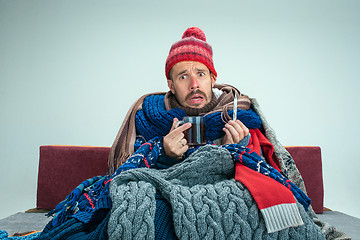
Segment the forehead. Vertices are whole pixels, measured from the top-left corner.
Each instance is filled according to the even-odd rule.
[[[208,68],[203,64],[199,62],[193,61],[182,61],[184,62],[179,62],[174,65],[171,70],[174,74],[177,74],[181,72],[193,70],[208,70]]]

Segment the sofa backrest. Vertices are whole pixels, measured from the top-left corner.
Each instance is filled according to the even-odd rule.
[[[37,192],[37,209],[54,209],[57,204],[65,199],[68,194],[84,180],[99,175],[103,175],[107,173],[107,158],[111,147],[68,146],[45,145],[40,147],[40,153],[38,179]],[[322,173],[321,150],[319,147],[287,147],[287,149],[293,157],[298,168],[301,173],[304,180],[308,195],[312,200],[312,207],[316,213],[322,213],[323,209],[323,180]]]

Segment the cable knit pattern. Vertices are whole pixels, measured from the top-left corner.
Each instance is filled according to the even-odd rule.
[[[184,161],[165,170],[144,169],[135,169],[127,171],[114,178],[110,185],[110,195],[113,202],[108,227],[108,234],[110,239],[137,239],[142,238],[151,239],[155,238],[153,226],[154,216],[153,208],[155,191],[158,190],[171,205],[173,213],[174,226],[176,234],[179,239],[314,239],[324,239],[324,236],[310,218],[301,204],[297,204],[305,225],[297,227],[292,227],[273,233],[268,233],[262,215],[248,190],[240,183],[231,178],[234,173],[234,163],[228,150],[217,146],[205,145]]]
[[[154,220],[156,203],[155,200],[155,188],[152,187],[150,183],[142,182],[131,182],[127,185],[121,185],[117,188],[115,188],[112,194],[113,194],[117,197],[113,199],[113,204],[117,206],[110,216],[110,220],[108,224],[108,229],[112,229],[109,239],[117,239],[118,236],[122,236],[122,239],[154,239],[155,233]]]

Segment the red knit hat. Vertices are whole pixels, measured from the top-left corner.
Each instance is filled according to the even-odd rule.
[[[217,73],[215,70],[212,58],[213,54],[211,45],[206,42],[206,37],[203,31],[196,27],[191,27],[186,30],[183,35],[181,40],[173,44],[169,52],[166,62],[165,68],[165,72],[167,79],[170,79],[169,74],[171,69],[176,63],[184,61],[196,61],[202,63],[207,66],[210,71],[217,77]]]

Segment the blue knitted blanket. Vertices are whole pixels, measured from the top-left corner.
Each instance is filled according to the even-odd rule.
[[[185,116],[185,112],[178,108],[166,112],[164,104],[164,95],[152,95],[144,99],[143,108],[136,113],[136,128],[139,134],[143,136],[147,142],[138,147],[133,155],[111,175],[99,176],[86,180],[70,193],[63,202],[59,203],[55,209],[48,214],[53,215],[54,219],[49,224],[49,231],[54,228],[73,218],[85,224],[100,222],[105,219],[112,205],[109,195],[109,185],[113,178],[121,173],[130,169],[145,167],[150,168],[154,167],[158,158],[163,154],[162,137],[168,133],[171,127],[174,117],[180,119]],[[212,127],[207,129],[207,137],[210,142],[224,136],[223,128],[225,123],[223,120],[222,112],[216,112],[205,116],[205,123]],[[257,128],[261,127],[261,121],[258,115],[251,109],[249,110],[238,110],[238,119],[242,121],[248,128]],[[295,196],[307,209],[308,201],[306,196],[295,186],[292,190]],[[235,161],[238,153],[236,146],[232,145],[225,146],[232,153]],[[283,183],[283,178],[280,173],[273,173],[274,179]],[[275,170],[270,166],[266,166],[268,172]],[[259,155],[254,161],[262,161]],[[227,114],[232,115],[232,110],[229,110]],[[247,166],[252,168],[252,163]],[[246,156],[241,159],[246,159]]]
[[[65,199],[65,200],[58,204],[55,209],[48,213],[49,216],[54,216],[53,220],[50,222],[54,228],[55,227],[65,222],[69,218],[74,218],[84,223],[89,223],[98,221],[104,218],[111,207],[111,200],[109,196],[109,184],[114,177],[130,169],[145,167],[152,168],[155,164],[158,157],[163,151],[162,145],[160,137],[156,137],[151,140],[141,145],[131,157],[111,175],[108,174],[103,176],[96,176],[83,182],[70,193]]]

